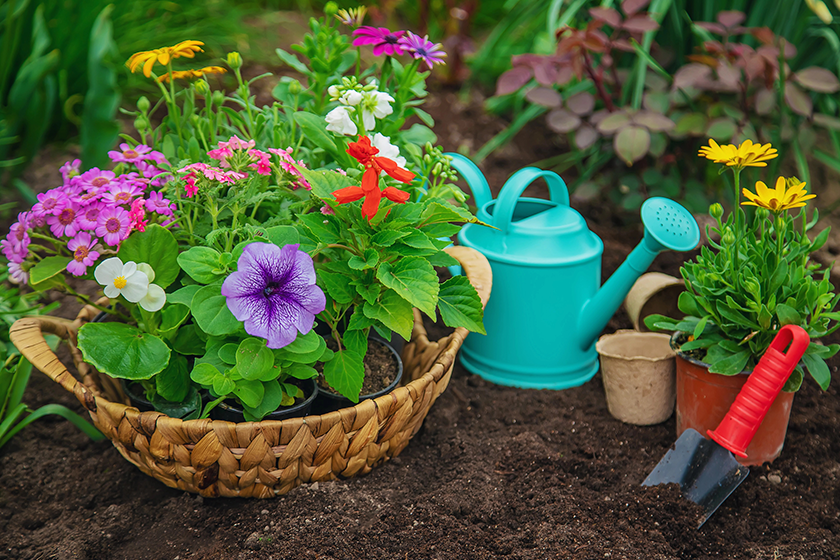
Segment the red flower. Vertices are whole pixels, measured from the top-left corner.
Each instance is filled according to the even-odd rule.
[[[414,179],[415,174],[399,167],[394,161],[388,158],[376,156],[379,152],[378,148],[373,147],[369,138],[361,135],[358,142],[350,142],[347,153],[359,161],[365,168],[360,187],[352,186],[340,189],[332,193],[339,204],[351,202],[365,198],[362,208],[362,215],[370,220],[376,215],[382,197],[396,203],[404,203],[409,199],[410,194],[394,187],[388,187],[380,192],[379,185],[379,176],[382,171],[402,183],[409,183]]]

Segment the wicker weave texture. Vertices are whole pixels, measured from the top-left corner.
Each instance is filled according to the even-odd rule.
[[[169,486],[211,497],[245,497],[268,498],[285,493],[303,483],[350,477],[363,474],[400,453],[420,427],[434,401],[447,387],[458,350],[468,332],[461,328],[439,341],[429,341],[417,309],[412,336],[403,353],[405,377],[411,382],[379,398],[323,415],[275,421],[233,423],[209,419],[182,421],[157,412],[141,412],[127,404],[118,384],[108,376],[101,375],[84,363],[76,346],[76,334],[80,326],[91,319],[97,311],[92,307],[85,307],[74,322],[47,316],[20,319],[13,326],[9,336],[17,348],[38,369],[72,393],[87,410],[95,426],[106,435],[121,454],[142,471]],[[486,306],[492,283],[491,268],[482,254],[465,247],[450,247],[447,252],[461,262],[465,272]],[[54,334],[68,341],[81,382],[72,375],[46,344],[42,333]]]

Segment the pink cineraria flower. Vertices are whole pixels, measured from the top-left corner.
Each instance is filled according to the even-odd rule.
[[[118,185],[111,187],[108,192],[104,195],[103,199],[108,202],[115,205],[131,204],[135,197],[142,193],[142,189],[131,182],[127,181]]]
[[[111,159],[116,163],[122,162],[127,163],[135,163],[148,159],[148,155],[152,150],[150,147],[142,144],[132,148],[128,143],[123,143],[119,145],[121,151],[109,151],[108,154]]]
[[[83,189],[70,196],[71,201],[83,207],[87,206],[98,201],[102,197],[103,193],[100,189],[93,188],[89,189]]]
[[[131,226],[131,219],[128,212],[122,208],[118,207],[107,207],[99,214],[97,226],[95,230],[96,235],[103,238],[105,243],[112,246],[116,246],[129,235]]]
[[[65,206],[55,215],[48,215],[47,222],[53,235],[57,238],[64,236],[71,237],[75,235],[81,229],[77,219],[79,207],[68,200]]]
[[[143,178],[149,181],[149,184],[155,187],[159,187],[166,183],[170,179],[170,175],[164,171],[147,162],[139,162],[135,165]]]
[[[143,232],[148,224],[148,220],[145,219],[145,201],[141,198],[133,200],[129,215],[131,222],[131,229]]]
[[[270,154],[256,149],[252,149],[247,152],[251,157],[255,159],[255,163],[250,164],[249,167],[256,169],[257,173],[261,175],[271,175],[270,158]]]
[[[403,31],[392,32],[386,28],[369,26],[362,26],[352,32],[355,38],[352,46],[373,45],[373,52],[374,56],[388,55],[388,56],[403,55],[403,47],[398,40],[407,32]]]
[[[93,230],[97,228],[99,215],[105,207],[105,204],[98,202],[94,202],[79,210],[77,217],[78,222],[82,230]]]
[[[10,232],[5,239],[0,240],[0,249],[9,261],[18,263],[22,262],[29,254],[28,248],[30,241],[28,234],[24,234],[20,239],[14,232]]]
[[[184,186],[187,198],[191,198],[197,194],[198,190],[196,183],[197,176],[194,171],[184,177],[185,184]]]
[[[215,159],[219,161],[222,168],[226,168],[230,166],[229,162],[226,160],[232,155],[232,151],[226,147],[221,147],[216,149],[208,151],[207,153],[210,158]]]
[[[154,150],[147,154],[147,160],[151,160],[158,166],[169,166],[169,162],[161,152]]]
[[[28,272],[23,269],[21,263],[13,262],[8,263],[9,281],[15,284],[25,284],[28,282],[29,276]]]
[[[172,216],[175,208],[175,204],[170,202],[170,200],[164,198],[162,193],[157,191],[151,191],[149,194],[149,198],[145,200],[145,206],[148,211],[167,216]]]
[[[71,162],[69,161],[59,168],[60,173],[61,172],[64,183],[66,184],[74,177],[80,175],[80,171],[81,159],[76,159]]]
[[[68,249],[73,252],[73,258],[67,266],[66,270],[75,276],[81,276],[85,274],[88,266],[92,266],[101,254],[93,250],[99,239],[93,237],[87,232],[80,232],[72,239],[67,244]]]
[[[230,138],[228,142],[219,142],[219,148],[228,148],[232,150],[247,150],[255,147],[255,140],[244,141],[235,135]]]
[[[325,204],[321,207],[320,212],[324,215],[333,215],[335,214],[334,209],[327,204]]]
[[[69,201],[68,197],[62,189],[51,189],[45,193],[41,193],[37,195],[38,202],[33,206],[32,211],[35,216],[43,216],[55,214],[61,211]]]
[[[88,171],[72,179],[70,184],[89,190],[95,190],[99,192],[103,192],[112,186],[119,184],[114,171],[102,170],[97,168],[93,168]]]
[[[428,40],[428,36],[421,37],[409,31],[406,36],[399,39],[399,44],[416,59],[422,60],[428,67],[431,71],[433,64],[444,64],[443,58],[447,55],[442,50],[442,45],[433,43]]]

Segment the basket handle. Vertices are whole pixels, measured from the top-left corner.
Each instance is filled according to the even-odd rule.
[[[460,262],[463,269],[464,274],[470,281],[477,291],[482,303],[482,307],[485,307],[490,296],[492,285],[492,269],[487,259],[483,254],[472,248],[464,246],[451,246],[444,249],[445,252]]]

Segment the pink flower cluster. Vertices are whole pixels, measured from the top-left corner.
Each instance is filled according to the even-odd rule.
[[[146,211],[171,218],[175,206],[159,192],[151,191],[147,199],[143,198],[147,188],[165,183],[168,175],[157,166],[168,163],[162,154],[143,145],[132,148],[127,144],[121,144],[121,151],[112,151],[108,153],[114,162],[132,165],[138,170],[118,175],[112,171],[93,168],[80,174],[80,160],[68,162],[60,168],[63,180],[62,186],[37,195],[38,202],[27,212],[20,213],[5,239],[0,240],[0,249],[9,262],[10,279],[21,284],[29,279],[23,262],[30,256],[30,233],[42,229],[38,234],[50,236],[60,243],[53,243],[58,248],[64,249],[61,242],[66,242],[66,248],[73,254],[66,270],[76,276],[84,275],[89,267],[99,258],[101,249],[97,244],[101,240],[105,245],[116,247],[135,230],[143,231],[148,223]]]
[[[303,188],[307,190],[311,190],[311,185],[304,177],[300,169],[306,169],[306,164],[302,161],[294,161],[292,154],[294,150],[290,147],[285,150],[281,149],[269,148],[269,152],[273,153],[279,157],[280,167],[291,176],[292,189]]]

